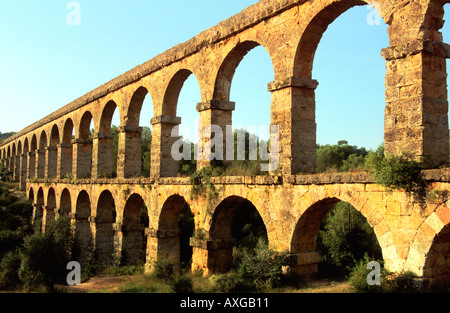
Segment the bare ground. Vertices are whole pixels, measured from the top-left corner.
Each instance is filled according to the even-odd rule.
[[[59,286],[60,292],[71,293],[112,293],[119,292],[120,288],[125,284],[139,279],[139,276],[100,276],[89,279],[88,281],[77,286]],[[295,290],[291,290],[288,292],[299,293],[350,293],[352,292],[350,284],[347,281],[339,282],[327,280],[318,280],[316,281],[309,281],[302,288]]]

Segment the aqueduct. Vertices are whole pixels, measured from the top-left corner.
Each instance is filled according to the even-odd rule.
[[[192,266],[203,270],[206,274],[227,269],[231,263],[233,215],[241,204],[249,201],[258,211],[266,228],[270,246],[279,251],[287,251],[296,257],[291,269],[301,275],[317,272],[316,239],[321,221],[335,202],[348,201],[367,218],[377,237],[387,268],[393,271],[411,270],[439,284],[450,285],[450,207],[445,196],[429,198],[423,206],[409,194],[399,191],[388,192],[372,180],[367,173],[314,174],[316,158],[315,90],[319,83],[311,77],[315,51],[325,30],[341,14],[354,6],[370,4],[360,0],[262,0],[243,11],[92,91],[21,131],[0,146],[0,159],[10,170],[34,204],[34,220],[44,223],[65,214],[71,217],[85,250],[92,249],[99,260],[107,262],[114,258],[130,264],[142,258],[150,268],[153,261],[164,258],[180,264],[180,251],[178,217],[185,203],[189,204],[195,220],[196,235],[189,241],[193,249]],[[422,1],[379,0],[375,6],[388,26],[389,46],[381,51],[386,63],[385,147],[387,152],[397,154],[408,152],[423,160],[424,174],[438,195],[445,195],[449,190],[449,138],[446,59],[450,57],[450,49],[443,41],[441,31],[445,1],[430,0]],[[272,175],[249,177],[213,177],[211,181],[218,192],[217,197],[208,200],[206,196],[192,198],[189,178],[177,177],[178,164],[170,155],[172,143],[171,130],[182,121],[177,115],[177,100],[183,84],[190,75],[195,75],[200,87],[202,100],[197,107],[203,127],[232,125],[232,114],[236,106],[230,99],[230,87],[236,69],[246,53],[258,46],[264,46],[272,61],[275,80],[267,85],[271,95],[271,124],[280,127],[279,171]],[[151,95],[153,106],[150,177],[141,177],[141,129],[139,122],[144,96]],[[116,178],[109,178],[113,172],[111,118],[116,109],[120,115]],[[144,204],[148,212],[148,221],[144,224],[139,214]],[[201,159],[197,168],[209,166],[210,160]],[[95,130],[91,136],[89,127],[93,120]],[[201,145],[212,139],[204,136]]]

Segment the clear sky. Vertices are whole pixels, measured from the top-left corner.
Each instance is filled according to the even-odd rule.
[[[180,43],[188,40],[208,28],[254,4],[258,0],[180,0],[164,1],[142,0],[79,0],[80,10],[80,25],[69,25],[67,19],[75,9],[66,7],[71,1],[50,1],[16,0],[3,2],[0,17],[0,91],[1,95],[0,132],[18,131],[110,80]],[[374,149],[383,142],[385,63],[380,54],[381,49],[388,46],[387,25],[367,22],[377,20],[371,9],[365,6],[352,8],[339,17],[326,31],[317,50],[312,77],[318,80],[320,85],[316,91],[317,142],[321,144],[334,144],[343,138],[351,144]],[[270,94],[267,90],[267,83],[273,80],[273,70],[268,53],[260,46],[249,53],[237,69],[231,92],[231,100],[236,102],[236,110],[233,114],[233,125],[270,125]],[[195,109],[196,103],[200,101],[200,92],[195,77],[191,76],[186,83],[180,95],[178,116],[182,117],[182,125],[196,132],[198,114]],[[153,114],[150,99],[146,100],[141,116],[141,126],[148,126]],[[443,28],[444,38],[449,38],[450,29],[448,25]],[[114,120],[118,124],[117,113]]]

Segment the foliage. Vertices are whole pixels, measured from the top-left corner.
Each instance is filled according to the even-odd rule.
[[[0,259],[0,290],[15,290],[19,288],[22,283],[20,279],[18,274],[20,267],[21,263],[21,259],[20,250],[16,249],[8,252]]]
[[[357,146],[353,146],[349,145],[347,141],[339,141],[338,145],[317,145],[317,162],[316,171],[320,173],[332,170],[343,172],[348,171],[356,170],[364,167],[364,162],[368,152],[365,148],[358,148]]]
[[[284,276],[282,268],[287,263],[287,253],[283,253],[272,250],[268,248],[268,243],[264,238],[260,238],[257,243],[255,248],[242,246],[235,249],[233,257],[234,259],[234,269],[229,276],[224,276],[217,282],[224,292],[238,292],[261,291],[271,288],[280,286]]]
[[[367,278],[370,273],[373,269],[367,269],[367,265],[372,261],[366,254],[364,258],[357,262],[355,266],[351,269],[349,279],[350,284],[356,293],[370,293],[391,292],[395,289],[395,284],[392,280],[392,274],[388,271],[382,266],[380,275],[381,281],[381,285],[374,285],[372,286],[367,283]],[[382,265],[383,263],[382,261],[377,261]]]
[[[32,235],[25,238],[21,255],[22,259],[18,275],[28,288],[32,288],[42,283],[51,291],[56,283],[63,283],[67,274],[66,267],[69,262],[77,258],[78,251],[78,247],[72,234],[71,222],[69,218],[64,217],[48,223],[45,233],[36,232]]]
[[[211,177],[222,176],[225,170],[223,166],[208,166],[210,167],[205,167],[200,170],[193,173],[190,177],[190,182],[192,186],[191,193],[191,199],[194,199],[202,195],[206,195],[209,199],[217,197],[217,192],[214,185],[211,182]]]
[[[366,161],[367,166],[371,169],[371,173],[374,177],[377,183],[389,189],[403,189],[407,192],[419,192],[424,186],[424,181],[422,177],[420,164],[416,161],[412,160],[410,156],[405,154],[398,156],[389,154],[385,156],[378,153],[374,153],[369,155]]]
[[[142,175],[145,177],[149,177],[150,175],[151,159],[151,151],[152,133],[151,129],[148,127],[143,127],[143,130],[141,140],[141,146],[142,163],[141,167]]]
[[[324,257],[326,262],[335,270],[336,274],[346,274],[348,268],[352,267],[367,254],[376,258],[382,258],[381,249],[373,230],[367,222],[365,217],[348,203],[344,202],[339,202],[332,207],[321,226],[318,239],[318,248]]]

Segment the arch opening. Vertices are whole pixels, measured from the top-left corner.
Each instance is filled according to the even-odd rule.
[[[65,122],[63,130],[62,143],[60,148],[59,163],[59,177],[64,178],[71,179],[73,176],[73,141],[75,138],[75,130],[74,125],[72,119],[68,118]]]
[[[122,228],[122,235],[121,264],[131,265],[144,264],[146,259],[147,241],[145,234],[145,230],[149,225],[149,218],[147,208],[143,199],[139,194],[133,194],[128,199],[125,206]]]
[[[55,190],[51,187],[48,192],[47,200],[47,204],[44,211],[44,215],[43,219],[44,219],[43,231],[45,231],[45,226],[49,224],[50,222],[55,220],[56,216],[56,211],[55,213],[56,207],[56,199]]]
[[[423,271],[423,277],[429,281],[431,286],[439,290],[447,290],[450,286],[450,225],[446,225],[438,234],[434,239],[431,247],[427,255]]]
[[[337,198],[327,198],[314,204],[304,212],[296,226],[291,244],[291,253],[297,257],[297,264],[291,267],[291,272],[297,275],[309,277],[315,275],[326,278],[344,278],[349,274],[348,269],[352,267],[366,255],[376,261],[383,259],[382,251],[372,227],[368,223],[365,217],[356,209],[352,205]]]
[[[193,236],[195,227],[194,216],[189,205],[182,196],[175,195],[168,198],[163,206],[159,222],[159,231],[164,233],[165,235],[158,239],[158,260],[167,260],[174,264],[175,269],[186,268],[191,267],[193,251],[190,245],[190,238]]]
[[[69,215],[72,211],[72,209],[71,196],[69,191],[66,187],[62,192],[60,202],[60,207],[58,211],[59,216],[63,217],[65,216],[69,216]]]
[[[103,191],[99,198],[97,206],[97,213],[95,221],[96,232],[95,233],[95,255],[97,260],[103,264],[112,265],[114,262],[115,233],[114,224],[116,221],[116,208],[114,199],[110,191]]]
[[[37,227],[42,230],[43,218],[43,212],[45,203],[44,196],[44,192],[42,188],[39,188],[36,198],[36,201],[33,212],[33,224],[38,226]]]
[[[91,203],[90,198],[87,192],[83,190],[79,193],[76,204],[75,218],[74,222],[75,226],[75,236],[76,240],[79,245],[81,253],[80,258],[82,264],[91,258],[93,245],[92,244],[92,236],[91,227],[89,219],[91,215]]]
[[[229,103],[232,110],[221,112],[222,127],[223,133],[229,136],[233,135],[234,145],[234,151],[224,151],[223,159],[230,175],[257,175],[261,173],[262,153],[268,153],[267,143],[270,137],[271,111],[271,94],[267,89],[268,83],[274,81],[274,70],[271,58],[265,47],[254,41],[244,41],[236,46],[225,58],[216,78],[214,94],[214,99],[222,102]],[[231,126],[233,134],[226,134],[227,126]],[[228,148],[224,140],[224,147]],[[259,114],[254,114],[255,110]],[[232,160],[229,159],[232,154]]]
[[[214,213],[210,231],[210,236],[213,241],[226,241],[225,245],[221,246],[217,249],[208,251],[209,260],[211,261],[210,270],[214,272],[227,272],[235,266],[239,266],[239,249],[254,249],[261,240],[268,247],[268,236],[266,227],[262,218],[255,206],[247,199],[236,196],[232,196],[225,199],[219,204]]]

